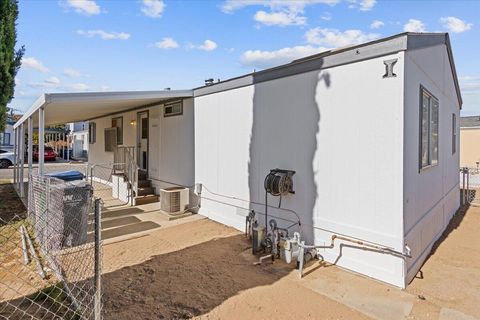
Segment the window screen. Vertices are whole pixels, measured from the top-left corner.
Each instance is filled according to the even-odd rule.
[[[164,108],[164,117],[166,117],[178,115],[182,115],[183,113],[183,108],[182,101],[181,101],[173,103],[167,104],[166,104]]]
[[[104,131],[104,135],[105,141],[104,146],[105,144],[105,151],[114,151],[115,148],[117,144],[117,133],[118,133],[116,128],[105,128]]]
[[[420,153],[419,157],[420,169],[438,164],[439,158],[439,103],[437,99],[423,87],[421,87],[420,98],[420,147],[419,149]]]

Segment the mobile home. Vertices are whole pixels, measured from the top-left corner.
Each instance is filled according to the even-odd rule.
[[[71,107],[78,111],[71,113],[67,122],[89,120],[89,163],[110,163],[115,161],[115,151],[124,148],[132,150],[137,163],[151,182],[154,201],[160,187],[176,184],[186,186],[201,185],[199,214],[244,231],[247,217],[254,211],[261,226],[266,213],[282,228],[298,232],[304,243],[327,247],[317,251],[318,256],[337,265],[402,288],[412,280],[459,206],[459,157],[457,121],[462,102],[448,33],[404,33],[352,47],[329,51],[294,61],[288,64],[189,90],[136,93],[95,93],[51,95],[37,102],[25,120],[44,106],[45,123],[67,120],[59,116],[61,110]],[[266,178],[273,168],[289,174],[288,192],[279,197],[269,193]]]

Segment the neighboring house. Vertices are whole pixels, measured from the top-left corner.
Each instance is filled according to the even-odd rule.
[[[13,149],[14,143],[13,126],[15,122],[12,120],[7,118],[7,119],[4,132],[0,132],[0,149],[6,150],[10,150]]]
[[[480,166],[480,116],[470,116],[466,117],[460,117],[460,166],[464,167],[479,168]]]
[[[326,261],[403,288],[413,279],[459,206],[459,175],[458,129],[455,124],[462,102],[448,34],[404,33],[364,44],[326,52],[294,61],[288,64],[189,90],[136,92],[46,94],[38,99],[20,123],[44,110],[46,124],[77,121],[89,119],[89,163],[113,163],[120,145],[133,150],[137,163],[156,189],[173,184],[189,186],[203,184],[199,214],[241,230],[245,230],[245,217],[254,209],[262,226],[267,200],[269,217],[277,220],[278,226],[299,232],[306,244],[329,245],[334,234],[384,248],[377,250],[337,240],[333,249],[320,249],[319,253]],[[293,193],[280,198],[265,194],[264,178],[274,168],[294,170]]]
[[[84,159],[88,159],[88,148],[89,144],[88,135],[88,122],[82,121],[83,122],[68,123],[68,127],[70,138],[70,145],[72,152],[73,158]]]

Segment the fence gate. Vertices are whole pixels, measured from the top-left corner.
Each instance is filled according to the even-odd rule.
[[[473,206],[480,206],[480,168],[473,168],[465,167],[460,169],[460,183],[462,187],[462,204],[469,204]]]
[[[101,241],[100,237],[101,221],[100,199],[93,199],[92,187],[85,180],[68,183],[58,179],[44,176],[32,175],[29,179],[28,212],[24,215],[16,215],[0,219],[0,318],[15,319],[101,319]]]

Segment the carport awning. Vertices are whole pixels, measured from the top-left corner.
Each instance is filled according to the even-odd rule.
[[[163,91],[138,91],[116,92],[93,92],[71,93],[45,93],[38,98],[31,107],[14,126],[15,129],[22,123],[32,116],[35,122],[38,123],[38,109],[43,107],[45,111],[45,125],[51,125],[75,122],[84,121],[112,114],[146,106],[163,103],[170,100],[191,97],[193,96],[193,90],[167,90]]]

